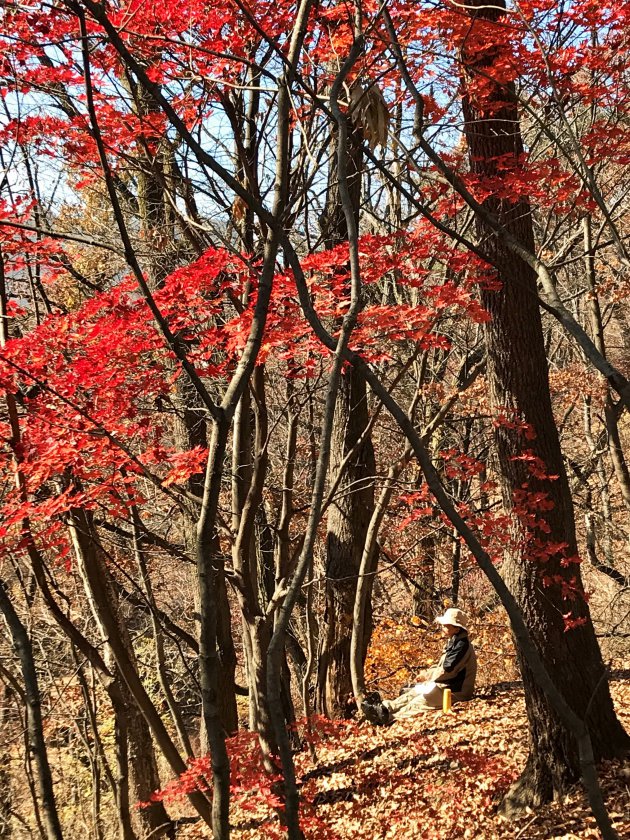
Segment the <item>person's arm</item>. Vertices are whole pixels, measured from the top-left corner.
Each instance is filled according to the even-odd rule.
[[[463,666],[463,661],[470,648],[470,642],[466,634],[460,638],[456,638],[455,642],[444,654],[434,669],[431,675],[431,680],[436,683],[449,681],[460,671]]]

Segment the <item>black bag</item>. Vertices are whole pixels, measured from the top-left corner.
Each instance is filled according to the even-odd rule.
[[[361,706],[361,710],[368,721],[375,725],[386,725],[392,722],[392,715],[390,709],[384,704],[380,695],[378,692],[371,692],[365,696],[364,701]]]

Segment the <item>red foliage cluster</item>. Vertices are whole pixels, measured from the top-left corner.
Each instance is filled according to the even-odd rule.
[[[37,536],[67,555],[66,538],[57,526],[60,515],[77,506],[92,509],[100,506],[116,517],[126,517],[129,504],[143,498],[135,478],[148,478],[164,487],[185,483],[191,476],[204,470],[207,454],[202,448],[179,454],[165,442],[169,419],[163,413],[181,368],[153,322],[150,310],[129,277],[109,291],[94,296],[73,313],[51,317],[23,337],[9,341],[0,358],[0,386],[9,393],[20,393],[24,409],[19,456],[29,503],[16,490],[3,498],[4,529],[8,533],[15,525],[13,548],[21,539],[20,524],[25,517],[43,528]],[[226,381],[237,362],[247,336],[256,299],[256,265],[213,248],[191,264],[172,273],[154,297],[172,331],[185,343],[189,357],[200,376]],[[443,346],[446,340],[437,327],[440,319],[459,310],[478,321],[486,318],[475,297],[474,258],[465,277],[434,284],[418,269],[427,253],[440,247],[439,236],[423,235],[362,238],[361,256],[368,285],[394,270],[417,289],[423,302],[402,312],[400,305],[365,306],[352,342],[371,362],[389,358],[398,342],[413,342],[424,348]],[[266,334],[258,361],[263,364],[270,353],[281,362],[287,361],[293,377],[313,375],[314,360],[328,354],[304,326],[292,275],[283,272],[276,277]],[[309,278],[314,303],[322,319],[339,320],[346,305],[347,245],[306,257],[302,266]],[[40,249],[42,259],[51,256],[44,246],[18,235],[5,238],[17,255],[26,243]],[[254,291],[245,310],[233,308],[247,282]],[[5,445],[0,463],[6,475],[12,470],[13,448]],[[444,264],[452,263],[457,256],[441,242]],[[69,489],[64,479],[70,473],[75,481]]]
[[[266,824],[266,836],[279,839],[286,835],[282,825],[282,813],[284,809],[282,794],[282,776],[278,773],[270,773],[266,767],[258,735],[248,731],[241,731],[226,741],[230,763],[230,792],[235,809],[244,814],[250,814],[261,819],[261,813]],[[169,803],[184,800],[192,791],[200,791],[212,797],[212,764],[210,754],[188,759],[188,769],[176,779],[152,795],[151,802],[162,801]],[[315,789],[309,794],[309,770],[305,767],[302,778],[298,780],[303,794],[300,824],[307,840],[337,840],[338,836],[330,825],[317,814],[317,804],[313,801]],[[303,746],[309,743],[315,748],[329,739],[336,743],[345,735],[357,730],[356,724],[345,721],[334,722],[315,714],[307,722],[303,720],[296,723],[295,728],[300,731]],[[276,813],[280,818],[279,822],[268,815]],[[139,808],[148,807],[149,803],[138,803]]]

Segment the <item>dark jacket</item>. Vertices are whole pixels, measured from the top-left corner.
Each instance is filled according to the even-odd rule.
[[[462,629],[455,635],[449,639],[438,663],[431,672],[430,679],[441,687],[451,689],[454,700],[469,700],[473,696],[477,669],[477,663],[475,651],[468,637],[468,632]]]

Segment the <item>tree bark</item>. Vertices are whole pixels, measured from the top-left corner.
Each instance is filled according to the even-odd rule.
[[[331,717],[346,717],[353,710],[353,692],[350,661],[351,639],[356,588],[366,536],[374,508],[374,488],[375,458],[370,434],[365,435],[369,420],[366,384],[354,368],[350,367],[342,371],[336,405],[331,445],[331,476],[343,469],[336,500],[331,505],[327,521],[326,554],[326,604],[318,673],[317,710]],[[332,248],[348,240],[348,225],[340,195],[337,166],[331,165],[325,212],[321,222],[325,248]],[[362,136],[358,126],[349,126],[346,153],[347,186],[355,224],[358,228],[363,167]],[[335,131],[332,147],[332,162],[337,161],[339,138]],[[350,452],[354,452],[349,460],[344,462]],[[367,637],[361,645],[367,648]]]
[[[135,667],[135,655],[127,627],[121,615],[108,570],[99,556],[89,518],[85,512],[77,511],[70,519],[70,531],[79,569],[92,613],[102,638],[110,648],[109,655],[115,662],[114,668],[123,678],[119,680],[120,697],[114,709],[120,739],[126,737],[130,788],[135,802],[149,802],[152,793],[161,787],[150,729],[126,681],[124,668],[116,654],[116,645],[123,649],[131,667]],[[173,827],[162,802],[152,802],[149,806],[132,812],[134,827],[138,834],[151,833],[157,837],[172,833]],[[127,790],[123,780],[119,780],[121,792]]]
[[[618,423],[617,406],[614,402],[611,390],[607,383],[604,415],[608,446],[612,464],[619,486],[624,504],[630,511],[630,473],[624,453]],[[595,258],[592,239],[591,220],[588,215],[582,220],[587,286],[589,293],[587,297],[587,307],[594,344],[602,355],[606,356],[606,350],[603,321],[597,290],[595,267]]]
[[[7,767],[0,767],[0,840],[8,840],[12,835],[12,796],[11,777]],[[0,732],[3,742],[8,741],[9,737],[7,730],[7,715],[9,699],[9,691],[8,687],[4,685],[0,685]]]
[[[30,757],[35,768],[35,783],[39,800],[42,821],[47,840],[63,840],[55,799],[52,776],[45,743],[41,710],[41,700],[31,642],[25,627],[18,615],[8,595],[4,582],[0,580],[0,610],[8,625],[14,648],[19,659],[24,686],[26,710],[26,742]]]
[[[354,696],[360,709],[365,697],[365,683],[363,665],[365,657],[365,628],[377,566],[379,552],[378,535],[394,490],[395,482],[408,462],[412,450],[408,447],[403,455],[390,469],[371,516],[368,526],[360,564],[353,611],[353,619],[350,650],[350,670]]]
[[[272,632],[272,616],[266,613],[268,602],[273,592],[273,544],[265,546],[259,541],[267,532],[262,493],[268,466],[268,417],[265,388],[265,367],[261,364],[255,369],[251,382],[251,393],[244,392],[235,415],[233,443],[232,487],[232,524],[236,537],[233,549],[233,566],[239,577],[239,599],[242,615],[244,646],[246,654],[250,726],[258,733],[265,762],[270,771],[276,769],[272,757],[278,753],[269,712],[267,690],[267,654]],[[252,437],[252,412],[255,420]]]
[[[150,619],[152,628],[155,651],[157,676],[176,731],[183,751],[188,758],[194,756],[188,732],[180,709],[175,698],[168,675],[163,633],[158,617],[151,578],[149,573],[147,561],[141,541],[141,525],[138,511],[135,504],[131,504],[130,508],[133,537],[133,548],[135,557],[146,598],[150,606]]]
[[[563,695],[580,718],[587,718],[596,758],[618,755],[630,742],[615,715],[604,667],[585,598],[578,563],[562,563],[562,557],[575,558],[577,551],[573,507],[552,410],[535,272],[478,216],[476,222],[478,236],[497,267],[501,288],[481,291],[482,302],[493,318],[486,326],[489,382],[494,409],[509,421],[498,426],[495,434],[504,504],[514,515],[514,537],[521,549],[508,555],[503,565],[505,578],[520,607],[543,662]],[[524,683],[530,735],[530,755],[524,772],[506,799],[506,809],[538,804],[563,793],[579,776],[578,750],[520,652],[519,657]],[[497,160],[518,166],[523,150],[514,87],[496,84],[491,96],[479,101],[473,92],[474,80],[482,75],[487,84],[498,48],[487,48],[485,52],[463,53],[464,77],[463,107],[471,170],[482,178],[500,177]],[[526,198],[514,202],[491,195],[483,206],[532,253],[535,249],[530,207]],[[548,533],[527,527],[518,516],[525,486],[528,494],[540,494],[554,505],[544,513]],[[472,0],[471,32],[501,18],[503,1],[490,8],[480,0]],[[525,461],[516,459],[527,449],[544,464],[547,478],[530,474]],[[543,543],[566,545],[565,550],[552,553],[542,566],[536,555]],[[570,612],[580,625],[565,633],[562,615]],[[534,439],[525,440],[522,429],[513,427],[525,422]],[[569,601],[563,595],[563,587],[574,596]]]
[[[137,173],[138,183],[138,209],[143,237],[151,246],[147,267],[151,288],[160,288],[177,264],[177,255],[173,211],[166,192],[175,193],[176,181],[168,138],[160,135],[146,139]],[[217,579],[217,622],[216,626],[219,682],[218,701],[220,718],[226,732],[233,733],[238,727],[235,687],[236,656],[232,634],[230,610],[225,583],[222,577]],[[172,399],[175,406],[173,434],[176,446],[182,453],[198,446],[207,448],[207,414],[197,389],[188,377],[180,375],[177,379]],[[155,99],[142,84],[129,81],[137,113],[142,116],[159,113],[160,109]],[[198,511],[194,510],[190,518],[184,517],[182,528],[187,552],[194,556],[197,538],[195,522]],[[200,507],[203,494],[203,476],[192,476],[187,483],[189,490],[198,497]],[[195,595],[195,612],[199,613],[198,585],[195,578],[193,588]],[[201,743],[207,746],[207,734],[201,725]],[[176,339],[186,345],[178,335]],[[166,177],[170,171],[170,182]]]

